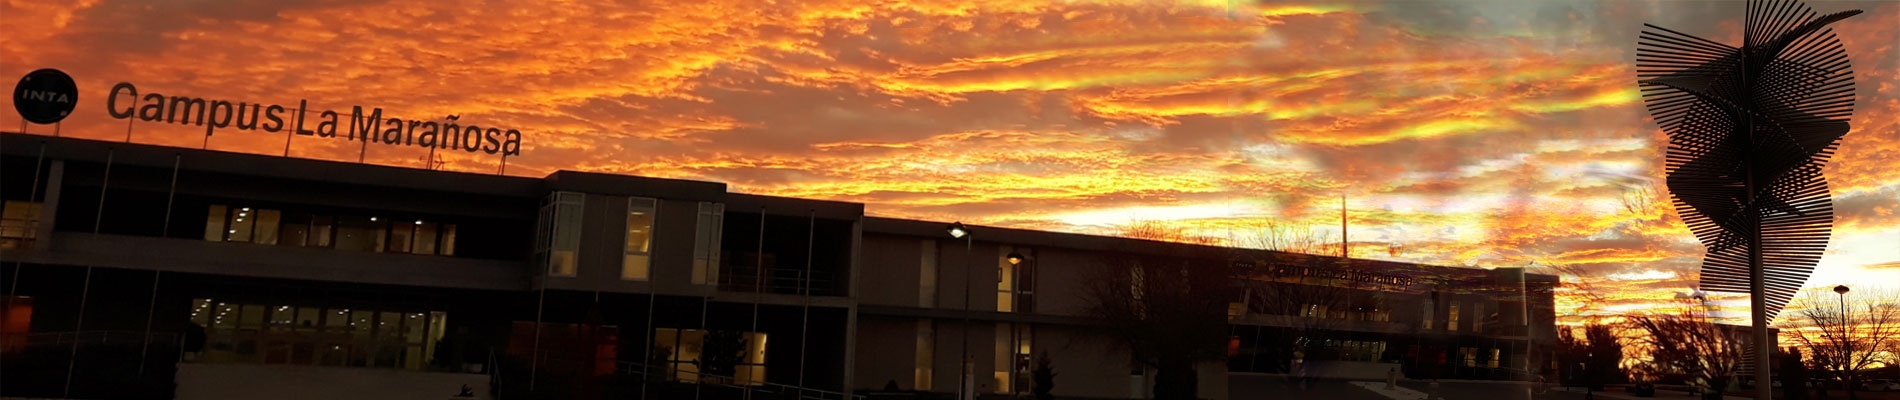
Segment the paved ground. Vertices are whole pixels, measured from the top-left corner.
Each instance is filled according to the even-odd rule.
[[[1234,400],[1277,399],[1359,400],[1422,400],[1429,389],[1429,384],[1422,382],[1401,382],[1398,390],[1385,390],[1383,382],[1355,382],[1336,380],[1317,381],[1303,388],[1281,376],[1231,375],[1229,379],[1229,397]],[[1503,382],[1442,382],[1438,390],[1439,397],[1449,400],[1585,400],[1584,393],[1566,393],[1555,387],[1543,394],[1532,393],[1528,384]],[[1610,400],[1609,396],[1598,396],[1599,399]]]

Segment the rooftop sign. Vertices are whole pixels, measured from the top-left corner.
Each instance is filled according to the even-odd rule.
[[[366,109],[355,105],[347,116],[332,110],[322,110],[312,120],[307,100],[300,100],[294,109],[276,104],[251,103],[168,95],[152,92],[141,95],[134,83],[122,82],[113,86],[106,102],[107,110],[113,118],[198,126],[203,126],[208,137],[221,128],[248,131],[260,130],[273,133],[287,131],[300,135],[330,138],[338,136],[340,129],[346,139],[388,145],[414,146],[511,156],[519,155],[522,135],[519,130],[459,124],[453,121],[442,122],[385,117],[381,108]]]

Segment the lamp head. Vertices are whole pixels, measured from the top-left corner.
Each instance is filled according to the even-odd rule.
[[[1835,293],[1843,295],[1849,291],[1848,287],[1844,285],[1837,285],[1833,290]]]
[[[1011,252],[1006,256],[1006,260],[1008,261],[1010,265],[1018,265],[1025,260],[1024,256],[1020,254],[1015,252]]]
[[[962,238],[969,234],[964,225],[959,222],[955,222],[947,227],[947,231],[952,238]]]

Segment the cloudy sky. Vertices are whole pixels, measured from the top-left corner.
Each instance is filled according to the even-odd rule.
[[[108,117],[103,101],[114,82],[133,82],[142,92],[327,109],[380,106],[388,116],[426,121],[457,113],[463,122],[525,131],[523,155],[507,160],[506,174],[532,176],[568,169],[730,182],[734,191],[863,202],[874,215],[1106,234],[1135,221],[1156,221],[1219,240],[1244,239],[1268,223],[1337,240],[1340,196],[1348,198],[1356,256],[1460,266],[1571,265],[1609,299],[1587,307],[1574,296],[1563,302],[1570,313],[1639,311],[1693,285],[1702,247],[1677,218],[1660,180],[1662,135],[1643,111],[1634,83],[1633,46],[1643,22],[1732,43],[1739,41],[1739,1],[1381,1],[1258,3],[1242,0],[1146,1],[899,0],[489,1],[5,0],[0,9],[0,77],[52,66],[75,76],[82,103],[60,135],[126,141],[128,122]],[[1853,61],[1859,95],[1853,128],[1827,172],[1839,212],[1834,240],[1810,285],[1900,280],[1900,104],[1900,2],[1815,2],[1818,12],[1860,8],[1867,13],[1834,26]],[[228,131],[210,137],[212,149],[282,155],[286,134]],[[201,130],[140,121],[129,125],[134,142],[196,147],[207,145]],[[355,161],[359,147],[341,139],[293,137],[290,156]],[[365,156],[374,164],[421,166],[425,149],[370,145]],[[447,153],[445,169],[496,174],[499,157]],[[8,111],[0,129],[17,130],[22,122]],[[52,134],[52,126],[28,126],[30,133]]]

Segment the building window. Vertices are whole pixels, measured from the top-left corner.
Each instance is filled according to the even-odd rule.
[[[1029,372],[1031,344],[1029,326],[1006,323],[997,323],[995,327],[993,379],[995,383],[994,387],[995,393],[1011,393],[1020,377]]]
[[[1316,304],[1309,304],[1302,310],[1302,316],[1309,318],[1328,318],[1328,306]]]
[[[445,332],[446,316],[440,311],[412,312],[271,304],[250,304],[203,299],[194,299],[191,311],[191,323],[205,328],[206,345],[200,358],[206,362],[364,367],[421,370],[426,368]]]
[[[927,391],[933,389],[932,378],[934,371],[934,330],[932,320],[928,319],[919,319],[917,327],[916,347],[915,349],[914,390]]]
[[[1007,246],[999,247],[999,253],[996,261],[997,265],[996,269],[998,276],[996,283],[996,312],[1014,312],[1014,290],[1016,266],[1009,263],[1005,255],[1014,250]]]
[[[937,303],[937,283],[939,248],[937,240],[921,240],[920,245],[921,257],[919,301],[920,307],[928,308],[935,307]]]
[[[703,285],[716,285],[718,281],[723,224],[724,203],[700,202],[698,208],[696,226],[692,283]]]
[[[621,278],[627,280],[649,280],[651,245],[658,205],[656,198],[629,198],[626,222],[626,230]]]
[[[265,209],[242,206],[211,205],[208,210],[207,220],[206,241],[246,242],[262,244],[278,244],[281,210]]]
[[[1461,357],[1463,361],[1462,365],[1466,367],[1475,367],[1477,364],[1477,349],[1469,347],[1461,347],[1460,350]]]
[[[1422,306],[1422,329],[1427,330],[1434,329],[1435,315],[1434,308],[1435,302],[1428,301],[1420,305]]]
[[[1460,311],[1460,305],[1455,302],[1449,305],[1448,316],[1448,321],[1446,325],[1446,330],[1455,331],[1459,329]]]
[[[1501,350],[1496,348],[1491,349],[1489,358],[1486,364],[1487,368],[1499,368],[1500,359],[1501,355]]]
[[[542,206],[537,225],[537,260],[549,276],[572,277],[577,273],[577,260],[581,229],[583,221],[585,194],[569,192],[558,192],[549,196]]]
[[[1474,320],[1470,326],[1470,330],[1474,332],[1478,332],[1482,331],[1484,319],[1486,315],[1483,310],[1484,306],[1484,302],[1474,302],[1472,308],[1471,314],[1480,319]]]
[[[0,205],[0,248],[18,248],[24,243],[36,240],[43,204],[39,202],[9,200]]]
[[[655,349],[658,355],[665,360],[668,378],[684,382],[729,382],[740,385],[761,385],[765,383],[765,354],[767,334],[758,332],[726,332],[736,335],[742,353],[736,365],[732,376],[723,376],[711,373],[702,373],[699,367],[703,362],[702,358],[709,339],[718,341],[718,337],[710,337],[707,331],[694,329],[657,328],[655,334]]]
[[[457,225],[421,219],[402,221],[376,216],[332,216],[248,206],[215,204],[209,206],[205,236],[207,241],[241,242],[302,247],[324,247],[356,251],[401,253],[454,256]]]

